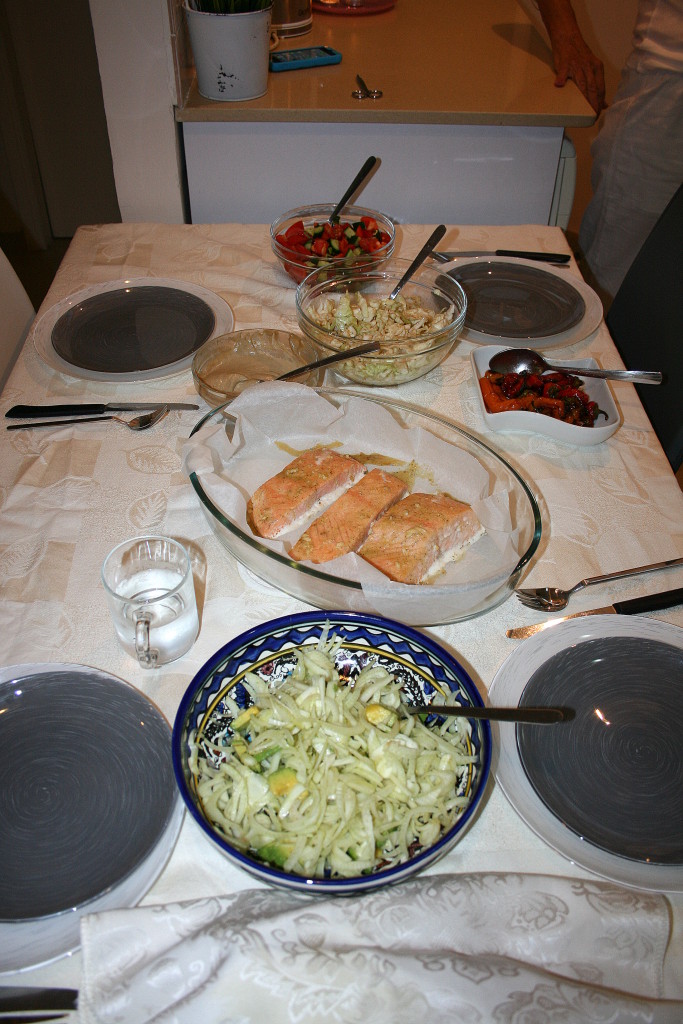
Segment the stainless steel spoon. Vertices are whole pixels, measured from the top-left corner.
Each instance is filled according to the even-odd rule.
[[[446,231],[446,226],[441,223],[432,233],[417,255],[411,263],[408,269],[402,277],[389,295],[389,299],[395,299],[404,286],[427,258],[438,243],[443,237]]]
[[[594,369],[549,363],[538,353],[532,350],[523,348],[514,348],[505,350],[494,355],[489,362],[489,368],[496,373],[533,373],[540,374],[547,370],[554,370],[580,377],[588,377],[646,384],[661,384],[664,376],[660,371],[613,370]]]
[[[365,162],[333,210],[329,218],[329,223],[333,223],[338,219],[341,212],[353,194],[357,191],[361,184],[370,173],[377,162],[377,157],[371,155]]]
[[[444,705],[409,705],[405,703],[401,705],[407,713],[413,715],[433,714],[442,716],[515,722],[526,722],[540,724],[553,724],[574,719],[574,709],[563,707],[491,707]]]
[[[30,429],[40,427],[58,427],[63,425],[78,424],[86,422],[95,422],[109,420],[114,420],[134,431],[140,431],[150,428],[168,413],[168,406],[162,406],[146,414],[128,420],[112,414],[99,416],[81,416],[59,420],[49,419],[37,422],[14,424],[7,426],[8,430]]]
[[[523,604],[535,610],[551,612],[562,610],[566,607],[571,596],[584,588],[595,584],[660,570],[683,564],[683,556],[643,566],[585,578],[571,588],[567,589],[552,587],[528,588],[520,588],[515,591],[519,601]]]

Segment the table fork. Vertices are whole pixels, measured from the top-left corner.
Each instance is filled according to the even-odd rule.
[[[552,612],[564,609],[567,605],[571,596],[585,587],[598,583],[655,571],[683,564],[683,556],[639,567],[586,578],[567,590],[559,588],[547,587],[526,589],[522,588],[515,591],[518,598],[524,605],[536,610]]]
[[[41,427],[57,427],[65,425],[114,420],[135,431],[145,430],[152,426],[168,413],[169,407],[164,405],[146,414],[127,420],[122,417],[112,414],[93,416],[79,416],[75,418],[61,419],[48,419],[37,422],[12,424],[7,426],[7,430],[17,430]]]

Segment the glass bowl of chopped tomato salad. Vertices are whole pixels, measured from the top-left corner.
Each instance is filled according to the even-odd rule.
[[[356,206],[345,206],[341,216],[331,223],[329,219],[334,209],[334,203],[300,207],[289,211],[274,221],[270,230],[272,250],[289,276],[298,284],[315,268],[330,266],[349,266],[359,259],[380,261],[394,253],[395,229],[391,220],[380,212]]]

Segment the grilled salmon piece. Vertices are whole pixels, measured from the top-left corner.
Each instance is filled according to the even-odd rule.
[[[279,473],[266,481],[255,491],[247,505],[247,520],[253,532],[264,537],[273,538],[307,521],[309,517],[330,503],[366,473],[366,467],[358,460],[330,449],[321,448],[305,452],[290,463]]]
[[[484,530],[472,508],[444,494],[430,494],[417,492],[409,495],[397,503],[374,524],[365,543],[361,546],[358,553],[392,580],[415,585],[422,582],[459,556],[462,550],[483,534]]]
[[[322,563],[356,550],[362,544],[375,520],[400,499],[408,493],[407,487],[395,476],[380,469],[373,469],[346,491],[313,522],[301,536],[289,553],[293,559]]]

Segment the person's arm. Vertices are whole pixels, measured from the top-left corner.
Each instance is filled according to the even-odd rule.
[[[562,88],[571,78],[598,114],[605,107],[605,87],[603,63],[589,48],[580,31],[570,0],[537,0],[538,8],[550,38],[556,75],[555,85]]]

